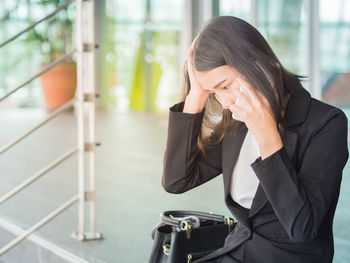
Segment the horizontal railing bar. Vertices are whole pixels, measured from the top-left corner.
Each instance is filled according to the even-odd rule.
[[[78,147],[75,147],[62,155],[47,165],[35,174],[14,188],[6,194],[1,197],[0,200],[0,204],[7,200],[14,195],[29,185],[51,170],[70,157],[78,151]]]
[[[70,199],[41,220],[33,226],[21,234],[13,240],[6,245],[0,249],[0,255],[4,254],[7,251],[24,239],[33,232],[35,231],[48,222],[79,200],[79,195],[76,195]]]
[[[17,87],[11,90],[6,94],[2,97],[0,98],[0,102],[1,102],[11,95],[32,81],[36,78],[45,73],[58,64],[69,58],[75,53],[75,49],[73,49],[73,50],[54,61],[46,66],[40,71],[32,76]]]
[[[44,21],[51,18],[63,9],[64,9],[76,0],[70,0],[60,6],[55,10],[54,11],[43,18],[32,24],[9,39],[0,44],[0,48],[11,42],[23,34],[32,29],[39,24]]]
[[[76,98],[73,98],[73,99],[69,101],[58,109],[56,110],[52,113],[45,119],[41,122],[22,134],[17,137],[11,141],[6,145],[0,148],[0,155],[13,146],[29,135],[36,130],[52,119],[56,117],[59,114],[73,105],[76,100]]]

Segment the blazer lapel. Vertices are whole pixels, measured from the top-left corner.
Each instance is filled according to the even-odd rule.
[[[230,187],[233,170],[239,156],[240,150],[242,146],[243,142],[248,130],[247,126],[244,123],[234,135],[232,132],[227,132],[223,138],[222,155],[222,163],[224,179],[225,195],[230,194]]]
[[[248,227],[249,225],[247,212],[236,202],[231,198],[230,193],[230,188],[233,170],[236,163],[238,159],[241,148],[245,137],[247,133],[248,129],[244,123],[243,125],[239,127],[235,134],[232,133],[232,131],[226,133],[223,139],[222,150],[222,157],[223,177],[224,181],[225,201],[235,218],[244,225]]]

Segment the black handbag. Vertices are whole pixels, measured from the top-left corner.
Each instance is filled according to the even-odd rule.
[[[233,221],[233,219],[228,217],[211,213],[198,212],[194,211],[165,211],[160,216],[161,221],[152,231],[153,246],[149,260],[149,263],[173,263],[192,262],[195,260],[205,256],[217,249],[224,246],[225,239],[229,233],[233,230],[237,223]]]

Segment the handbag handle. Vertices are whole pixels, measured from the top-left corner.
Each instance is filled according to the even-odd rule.
[[[183,222],[182,218],[187,217],[194,216],[198,218],[200,220],[209,220],[216,221],[222,223],[226,223],[230,225],[233,224],[233,219],[226,216],[203,212],[193,211],[176,210],[172,210],[170,211],[166,211],[160,214],[160,218],[162,223],[181,228]]]

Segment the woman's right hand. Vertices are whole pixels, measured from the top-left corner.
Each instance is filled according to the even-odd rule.
[[[186,59],[188,73],[190,82],[190,90],[185,100],[185,104],[184,107],[183,112],[188,113],[198,113],[202,111],[209,96],[209,93],[205,91],[197,79],[195,75],[192,58],[192,54],[194,47],[195,42],[198,37],[198,34],[197,36],[193,41],[187,52],[187,61]]]

